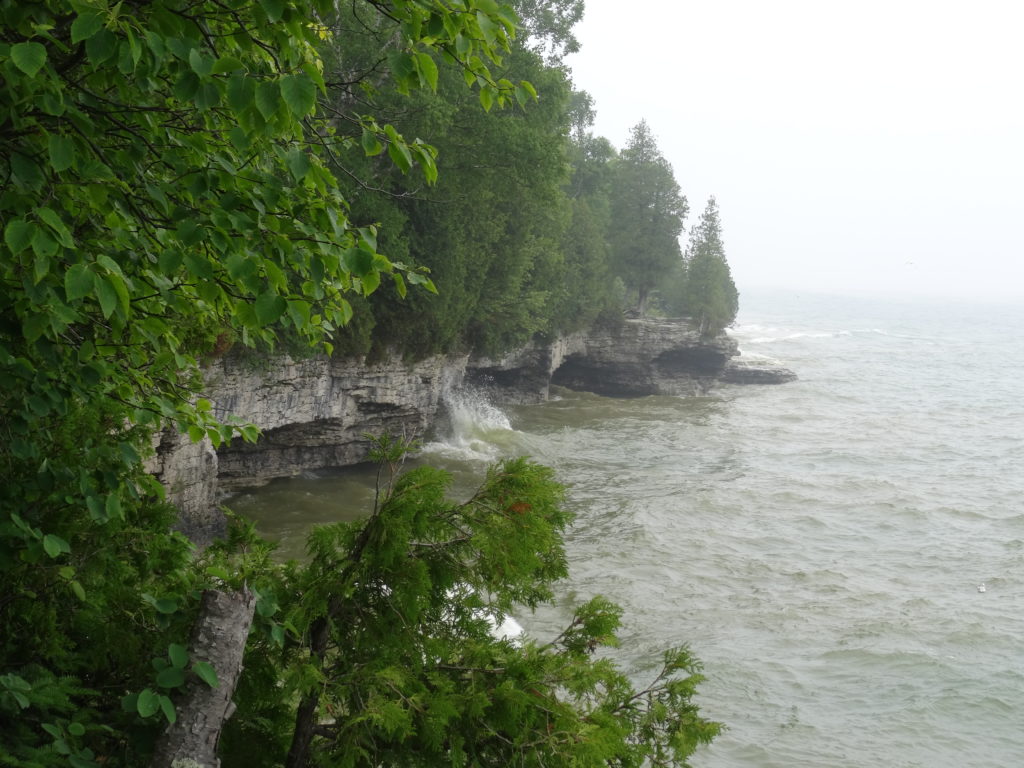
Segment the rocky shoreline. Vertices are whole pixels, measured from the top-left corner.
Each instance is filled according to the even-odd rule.
[[[443,412],[445,393],[466,386],[479,389],[495,404],[526,404],[547,401],[552,384],[614,397],[705,394],[718,384],[777,384],[797,378],[789,369],[741,360],[735,341],[724,334],[707,341],[684,319],[625,319],[620,326],[566,335],[547,342],[536,341],[499,359],[441,355],[410,364],[398,359],[375,363],[319,357],[298,361],[284,356],[261,361],[229,355],[204,368],[205,394],[221,419],[237,418],[257,425],[263,434],[256,445],[237,440],[216,450],[208,440],[197,443],[169,431],[160,436],[150,468],[168,490],[168,499],[181,510],[181,530],[200,545],[220,534],[225,521],[217,500],[228,492],[309,470],[355,464],[366,460],[369,443],[366,435],[395,434],[414,438],[428,433]]]

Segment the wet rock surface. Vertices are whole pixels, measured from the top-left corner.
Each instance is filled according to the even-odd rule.
[[[496,405],[545,402],[553,385],[615,397],[658,395],[704,395],[719,382],[735,384],[777,384],[797,378],[793,372],[780,367],[737,360],[737,343],[725,334],[706,340],[684,319],[631,319],[616,325],[531,343],[499,358],[439,356],[412,363],[397,358],[377,363],[316,357],[300,361],[282,355],[261,360],[228,355],[204,369],[205,393],[219,418],[255,424],[263,433],[255,445],[237,438],[215,451],[207,440],[194,445],[185,437],[166,432],[157,443],[151,469],[168,488],[168,497],[182,511],[182,530],[201,545],[222,532],[224,520],[216,501],[232,491],[311,470],[351,465],[367,460],[372,437],[386,433],[411,439],[425,436],[444,413],[444,393],[468,386],[481,390]]]

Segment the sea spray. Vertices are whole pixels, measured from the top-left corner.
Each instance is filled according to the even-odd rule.
[[[446,386],[442,394],[443,411],[447,424],[439,429],[436,439],[423,445],[420,453],[452,460],[490,463],[502,456],[509,437],[514,431],[506,414],[490,402],[482,391],[466,386],[453,387]]]
[[[626,607],[617,660],[643,679],[665,645],[687,642],[705,664],[701,710],[730,727],[710,748],[690,761],[697,768],[769,768],[776,766],[983,768],[1020,765],[1024,742],[1019,713],[1024,709],[1024,592],[1021,588],[1024,551],[1024,414],[1019,391],[1024,375],[1024,311],[1019,306],[933,307],[914,302],[780,296],[761,299],[746,294],[741,324],[732,331],[743,351],[771,357],[800,373],[800,381],[781,387],[728,387],[701,398],[612,399],[563,391],[557,401],[511,409],[514,431],[489,403],[474,417],[471,397],[453,397],[466,415],[461,428],[446,424],[433,446],[453,456],[430,453],[417,460],[445,466],[469,493],[489,457],[528,454],[557,470],[577,519],[566,540],[571,573],[554,606],[518,616],[534,638],[558,633],[580,601],[600,593]],[[454,447],[474,439],[494,444],[460,463]],[[275,523],[288,503],[275,503]]]

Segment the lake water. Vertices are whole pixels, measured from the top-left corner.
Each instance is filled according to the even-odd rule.
[[[577,521],[567,540],[572,573],[556,606],[518,619],[540,637],[567,619],[576,603],[600,592],[626,608],[619,660],[641,680],[666,646],[687,642],[706,666],[700,701],[704,714],[725,723],[729,730],[693,760],[694,768],[910,768],[994,768],[1024,765],[1024,310],[1018,307],[782,295],[747,296],[734,334],[745,356],[771,358],[798,372],[800,381],[780,386],[724,387],[707,397],[616,400],[565,391],[549,404],[500,410],[467,393],[455,393],[452,432],[427,445],[420,459],[452,469],[461,487],[469,487],[490,459],[524,453],[554,467],[569,489]],[[354,515],[372,499],[369,473],[358,469],[329,477],[292,479],[239,497],[231,505],[255,517],[265,534],[281,540],[285,553],[300,554],[303,531],[312,523]]]

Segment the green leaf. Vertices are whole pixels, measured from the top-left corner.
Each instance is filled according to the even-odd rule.
[[[137,713],[144,718],[149,717],[156,713],[159,708],[159,697],[155,692],[148,688],[139,693],[136,703]]]
[[[33,251],[39,256],[48,257],[54,255],[58,249],[58,244],[50,235],[47,231],[41,228],[37,228],[34,232],[32,242]]]
[[[255,83],[254,79],[243,74],[235,74],[229,78],[227,86],[227,103],[231,109],[240,112],[246,109],[253,102],[255,91]]]
[[[246,151],[250,145],[250,140],[248,132],[239,125],[235,125],[229,133],[229,140],[234,148],[240,152]]]
[[[375,252],[377,248],[377,235],[375,227],[359,227],[358,230],[360,240],[368,248],[372,251]]]
[[[383,151],[383,146],[377,137],[375,133],[367,129],[364,129],[361,138],[361,142],[364,152],[367,156],[375,156]]]
[[[130,313],[130,298],[127,286],[122,277],[116,273],[111,273],[105,278],[113,287],[117,295],[124,318],[127,319]]]
[[[190,657],[187,649],[182,645],[173,643],[168,645],[168,656],[173,666],[180,669],[184,669],[187,665]]]
[[[36,255],[33,266],[33,271],[34,285],[40,282],[50,273],[51,262],[49,257],[45,255]]]
[[[154,606],[158,612],[169,615],[178,611],[178,604],[176,600],[169,598],[162,598],[155,601]]]
[[[209,662],[200,661],[193,664],[192,671],[213,689],[219,687],[219,681],[215,670]]]
[[[280,82],[281,95],[293,115],[297,117],[303,117],[314,110],[316,99],[316,84],[305,74],[296,74],[283,77]]]
[[[77,45],[81,41],[89,39],[98,32],[104,26],[104,15],[98,12],[92,11],[88,11],[79,14],[71,26],[71,37],[72,43]]]
[[[173,87],[173,92],[176,97],[182,101],[187,102],[191,101],[198,91],[201,84],[199,76],[193,70],[185,70],[181,74]]]
[[[71,266],[65,274],[65,292],[68,302],[79,300],[93,293],[95,276],[84,263],[78,263]]]
[[[117,493],[111,493],[106,497],[104,509],[108,519],[118,519],[122,516],[120,499]]]
[[[189,251],[185,253],[185,268],[193,275],[204,280],[213,280],[213,266],[207,258],[199,251]]]
[[[194,102],[200,111],[205,111],[210,109],[219,105],[220,101],[220,91],[216,84],[212,82],[202,83],[195,96]]]
[[[45,180],[43,173],[33,157],[26,155],[19,151],[15,151],[10,154],[9,160],[11,169],[16,177],[25,186],[31,189],[39,189],[43,184]]]
[[[373,263],[373,253],[361,248],[353,247],[346,250],[342,255],[342,263],[350,274],[358,277],[362,277],[371,271]]]
[[[407,294],[407,287],[404,279],[400,272],[395,272],[392,276],[397,292],[401,298],[405,298]]]
[[[436,294],[438,293],[436,287],[432,281],[421,273],[411,272],[408,275],[408,283],[415,285],[420,285],[430,292]]]
[[[215,61],[212,68],[212,74],[219,74],[236,71],[240,69],[244,69],[244,64],[237,58],[230,56],[222,56]]]
[[[14,219],[8,222],[5,228],[4,235],[5,242],[13,254],[19,253],[30,245],[34,235],[36,227],[34,223],[25,221],[21,219]]]
[[[361,278],[363,289],[363,293],[368,296],[372,293],[379,287],[381,278],[380,273],[372,269]]]
[[[47,59],[47,50],[42,44],[34,42],[22,42],[11,46],[10,55],[13,62],[19,69],[30,77],[34,77],[45,64]]]
[[[134,693],[124,696],[121,700],[121,704],[122,710],[129,713],[133,713],[138,711],[137,704],[139,697],[139,693]]]
[[[48,141],[48,147],[50,159],[50,164],[54,171],[61,172],[68,169],[73,165],[75,154],[75,148],[73,140],[69,137],[53,134],[51,134]]]
[[[261,326],[265,326],[274,323],[283,315],[287,308],[287,304],[284,298],[272,291],[266,291],[257,297],[254,306],[255,313],[257,320]]]
[[[476,18],[480,29],[487,43],[493,45],[500,31],[498,26],[487,14],[482,11],[477,11]]]
[[[43,539],[43,547],[48,556],[55,559],[64,553],[70,552],[70,546],[64,539],[53,534],[46,534]]]
[[[409,169],[413,167],[413,156],[409,153],[409,148],[401,138],[395,137],[387,144],[387,154],[391,158],[391,162],[395,164],[402,173],[408,173]]]
[[[288,167],[296,181],[302,181],[309,172],[311,165],[308,155],[302,150],[298,148],[293,148],[285,155],[285,160]]]
[[[118,300],[117,294],[114,288],[107,278],[103,277],[97,277],[96,282],[96,293],[104,318],[108,319],[115,310],[117,306]]]
[[[260,5],[266,14],[269,22],[278,22],[282,17],[285,6],[284,0],[259,0]]]
[[[416,69],[415,58],[411,54],[400,51],[394,51],[387,55],[392,74],[396,82],[396,88],[401,93],[408,93],[410,85],[414,85],[418,79],[418,74]]]
[[[56,233],[61,244],[67,247],[74,247],[75,242],[66,226],[58,214],[48,207],[42,207],[35,210],[35,214]]]
[[[211,73],[214,62],[209,58],[203,55],[198,49],[192,48],[189,53],[189,63],[193,71],[201,77],[206,77]]]
[[[86,51],[89,59],[92,64],[97,65],[103,64],[115,54],[117,49],[117,37],[111,31],[103,28],[86,40]]]
[[[163,688],[176,688],[182,686],[185,681],[185,669],[173,666],[169,666],[162,670],[157,676],[156,681],[158,685]]]
[[[438,80],[438,69],[436,64],[429,54],[423,52],[416,54],[417,68],[423,84],[429,86],[431,90],[436,92]]]
[[[310,322],[311,306],[308,302],[299,300],[287,301],[287,311],[292,320],[295,327],[300,330],[308,327]]]
[[[281,100],[281,90],[276,80],[264,80],[257,85],[255,92],[255,102],[258,110],[264,119],[268,119],[274,115],[280,106]]]
[[[479,100],[485,111],[489,112],[493,105],[494,95],[490,86],[485,85],[480,87],[479,96]]]
[[[177,718],[174,706],[171,700],[166,696],[161,695],[159,698],[160,707],[164,714],[167,721],[172,724],[175,723]]]
[[[165,276],[172,277],[180,269],[183,259],[183,252],[177,249],[167,249],[162,252],[158,259],[158,263],[160,270]]]
[[[275,644],[280,648],[284,648],[285,638],[285,629],[281,624],[275,623],[271,628],[271,636]]]

